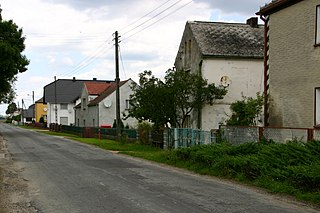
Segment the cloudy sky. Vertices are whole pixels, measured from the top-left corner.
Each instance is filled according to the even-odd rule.
[[[17,94],[16,103],[21,104],[21,98],[25,101],[27,108],[32,102],[32,92],[34,91],[35,101],[43,97],[43,87],[53,81],[55,76],[59,79],[63,79],[75,77],[79,79],[88,79],[97,78],[101,80],[115,80],[114,49],[113,33],[117,30],[121,36],[120,51],[121,55],[120,66],[120,76],[122,80],[130,78],[137,80],[138,74],[145,70],[152,70],[157,77],[163,77],[166,70],[173,67],[175,58],[186,21],[202,21],[235,22],[243,23],[270,0],[159,0],[44,0],[1,0],[2,16],[4,20],[12,19],[24,32],[26,48],[24,53],[30,61],[27,72],[18,75],[18,80],[15,86]],[[0,105],[0,114],[4,115],[7,105]]]

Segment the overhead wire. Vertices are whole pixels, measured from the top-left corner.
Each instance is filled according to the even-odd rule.
[[[136,26],[129,30],[121,34],[124,35],[134,30],[147,23],[153,19],[157,17],[168,10],[176,5],[182,1],[184,0],[179,0],[177,1],[163,10],[153,16],[145,21]]]
[[[102,45],[101,45],[98,50],[96,50],[93,54],[93,55],[88,56],[78,63],[78,65],[71,70],[62,75],[62,76],[66,76],[80,72],[82,70],[87,67],[91,64],[98,58],[100,57],[108,51],[103,51],[102,48],[106,48]],[[126,41],[141,32],[161,21],[171,15],[175,13],[185,7],[191,3],[192,3],[192,0],[177,8],[166,15],[162,17],[148,25],[124,38],[122,41]],[[163,14],[175,6],[183,0],[178,0],[169,6],[159,12],[150,18],[135,26],[123,33],[122,35],[125,35],[135,30],[151,21],[156,18],[162,14]],[[137,20],[128,25],[121,29],[125,29],[127,28],[132,24],[137,23],[144,18],[151,14],[165,5],[172,0],[167,0],[167,1],[163,3]],[[125,71],[121,54],[120,52],[120,56],[123,70]]]
[[[127,37],[126,37],[121,41],[125,41],[139,33],[150,27],[166,18],[171,15],[183,8],[192,3],[193,1],[191,0],[173,11],[169,13],[165,16],[150,24],[136,32],[132,34]]]
[[[121,51],[120,44],[119,46],[119,51],[120,59],[122,67],[124,73],[125,79],[127,78],[126,71],[125,70],[123,61]]]

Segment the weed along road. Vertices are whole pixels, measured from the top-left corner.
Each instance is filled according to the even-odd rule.
[[[0,124],[0,133],[5,139],[15,166],[21,168],[21,175],[28,184],[28,193],[30,204],[39,212],[158,212],[179,212],[183,213],[190,212],[194,213],[201,212],[220,212],[224,213],[233,212],[279,212],[283,213],[290,212],[317,212],[301,204],[272,196],[247,187],[209,177],[204,177],[167,166],[160,165],[110,152],[91,146],[59,137],[46,135],[41,133],[4,124]]]

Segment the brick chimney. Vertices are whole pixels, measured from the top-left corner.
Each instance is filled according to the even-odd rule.
[[[247,20],[247,24],[254,28],[258,28],[258,18],[256,17],[252,17],[248,19]]]

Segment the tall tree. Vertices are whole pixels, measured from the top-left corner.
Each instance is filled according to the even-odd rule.
[[[6,21],[2,20],[1,14],[2,10],[0,7],[0,77],[0,103],[9,103],[13,100],[15,95],[13,87],[14,82],[17,80],[16,76],[19,72],[21,73],[26,71],[29,63],[28,59],[21,53],[24,51],[25,47],[24,43],[25,39],[22,35],[22,31],[12,20]]]
[[[152,122],[158,127],[168,125],[179,127],[183,127],[187,118],[193,110],[201,108],[204,103],[212,104],[214,100],[223,98],[227,91],[221,87],[217,87],[213,84],[210,84],[204,79],[198,75],[183,71],[178,71],[167,70],[164,82],[153,76],[151,71],[145,71],[139,75],[140,79],[138,84],[133,85],[132,90],[133,88],[134,93],[131,97],[132,102],[132,106],[129,112],[129,116],[134,117],[141,121],[144,120],[148,120]]]
[[[7,108],[6,112],[7,116],[9,114],[13,114],[17,109],[17,105],[13,102],[9,104]]]

